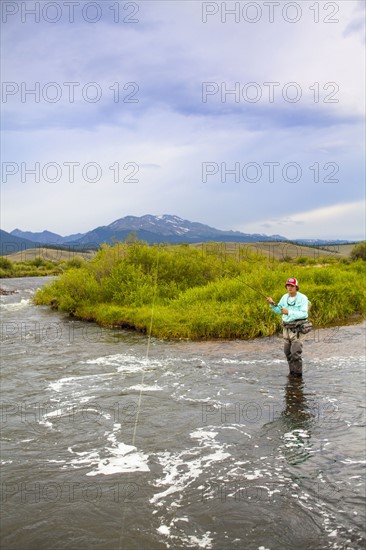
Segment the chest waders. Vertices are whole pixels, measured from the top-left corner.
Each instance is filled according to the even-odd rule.
[[[304,319],[291,323],[283,323],[284,352],[288,362],[290,374],[301,377],[302,375],[302,349],[303,343],[307,335],[301,330],[306,320]]]

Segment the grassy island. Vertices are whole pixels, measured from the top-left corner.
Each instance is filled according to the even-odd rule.
[[[326,257],[289,259],[279,260],[235,246],[232,253],[218,243],[208,243],[195,247],[184,245],[160,245],[152,246],[139,242],[104,245],[92,260],[83,262],[67,270],[58,279],[39,290],[34,299],[36,304],[46,304],[84,320],[95,321],[103,326],[129,328],[149,333],[154,337],[176,339],[244,339],[274,334],[281,326],[281,317],[273,314],[261,293],[277,301],[285,291],[284,282],[289,276],[298,277],[301,290],[312,303],[311,318],[317,328],[365,317],[366,307],[365,275],[366,262],[360,259],[354,261],[344,258]]]

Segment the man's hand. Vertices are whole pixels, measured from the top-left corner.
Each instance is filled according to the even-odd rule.
[[[271,297],[267,297],[266,299],[269,304],[274,305],[274,301]]]
[[[287,315],[288,314],[288,310],[285,308],[281,308],[281,311],[282,313]]]

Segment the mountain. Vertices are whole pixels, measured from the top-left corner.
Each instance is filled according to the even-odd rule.
[[[0,230],[0,255],[6,255],[10,254],[31,248],[37,247],[37,243],[27,239],[15,236],[10,233]]]
[[[62,250],[62,249],[70,251],[70,248],[77,250],[84,251],[85,249],[82,245],[74,244],[71,248],[67,241],[65,244],[57,244],[53,242],[42,242],[38,239],[37,241],[18,236],[13,233],[6,232],[0,229],[0,256],[4,256],[29,249],[39,248],[45,248]],[[25,233],[31,236],[34,235],[38,235],[37,233],[23,232],[17,230],[21,233]]]
[[[131,232],[135,232],[138,238],[149,243],[194,243],[211,241],[230,242],[250,242],[274,240],[287,240],[286,238],[278,235],[269,236],[261,234],[247,234],[236,231],[222,231],[203,224],[182,219],[176,216],[168,215],[155,216],[151,215],[145,215],[141,217],[129,216],[117,220],[106,226],[101,226],[87,233],[81,238],[76,240],[73,244],[81,244],[85,246],[98,245],[104,242],[109,243],[116,241],[124,241]]]
[[[86,249],[97,248],[103,243],[111,244],[116,241],[124,241],[131,233],[135,233],[138,239],[151,243],[195,243],[212,241],[217,242],[242,242],[275,241],[290,241],[285,237],[280,235],[250,234],[237,231],[223,231],[198,222],[192,222],[173,215],[163,215],[157,216],[145,215],[140,217],[132,216],[127,216],[119,219],[106,226],[100,226],[84,234],[80,233],[70,235],[63,237],[55,233],[46,231],[35,233],[15,229],[11,233],[1,232],[6,236],[5,243],[12,243],[13,249],[6,253],[7,248],[2,248],[2,254],[7,254],[16,251],[13,247],[20,246],[19,250],[42,245],[42,246]],[[314,246],[349,243],[354,241],[338,240],[308,239],[297,239],[290,242],[307,245]]]
[[[146,215],[141,217],[127,216],[119,219],[106,226],[100,226],[84,234],[76,234],[63,237],[55,233],[45,231],[36,233],[15,229],[11,233],[14,237],[31,240],[39,244],[86,247],[97,248],[103,243],[112,243],[116,241],[124,241],[131,232],[135,233],[139,239],[151,243],[181,243],[185,242],[192,243],[212,241],[231,242],[250,242],[274,240],[287,240],[286,238],[278,235],[269,236],[261,234],[247,234],[236,231],[222,231],[197,222],[193,222],[171,215],[164,215],[158,216]]]
[[[28,231],[23,231],[17,228],[9,234],[22,238],[35,241],[39,244],[65,244],[71,241],[75,241],[83,237],[84,234],[80,233],[64,237],[55,233],[47,231],[33,233]]]

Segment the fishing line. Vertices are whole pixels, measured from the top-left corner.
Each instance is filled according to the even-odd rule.
[[[158,273],[159,263],[159,253],[160,249],[158,248],[156,267],[155,276],[153,297],[152,304],[150,323],[148,335],[147,349],[145,359],[148,360],[151,340],[151,336],[153,323],[153,319],[155,306],[155,302],[157,286]],[[142,388],[144,380],[145,374],[145,370],[143,369],[142,373],[141,386],[139,394],[138,404],[136,417],[133,434],[132,443],[133,447],[135,444],[136,432],[138,423],[141,403],[142,395]]]
[[[151,310],[151,314],[147,345],[145,360],[148,360],[149,356],[150,347],[154,313],[155,305],[155,300],[156,296],[158,275],[159,263],[159,257],[160,247],[158,247],[156,266],[153,296]],[[141,406],[143,386],[145,376],[145,372],[144,367],[142,371],[141,384],[139,394],[136,417],[134,427],[132,441],[132,446],[135,447],[135,443],[136,435],[140,412]],[[121,523],[121,527],[119,545],[119,549],[122,550],[122,540],[124,533],[125,529],[126,511],[126,503],[124,503],[122,519]],[[127,476],[127,481],[126,485],[128,489],[129,480],[131,473],[130,471]],[[126,491],[126,497],[128,494]]]

